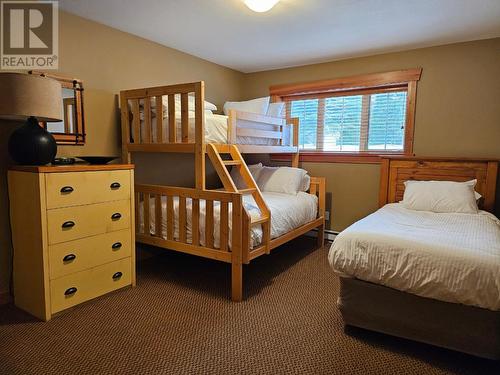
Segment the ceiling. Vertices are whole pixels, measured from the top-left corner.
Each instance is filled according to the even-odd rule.
[[[240,0],[59,0],[60,7],[64,10],[155,42],[243,72],[252,72],[415,48],[496,37],[500,36],[500,0],[281,0],[269,13],[253,13]]]

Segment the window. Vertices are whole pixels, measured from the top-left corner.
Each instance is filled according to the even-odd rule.
[[[399,154],[412,154],[413,122],[416,86],[416,80],[420,77],[421,69],[377,74],[304,84],[275,87],[270,89],[274,100],[280,100],[286,103],[287,118],[299,118],[299,147],[301,151],[301,160],[322,161],[359,161],[378,162],[378,154],[388,153]]]

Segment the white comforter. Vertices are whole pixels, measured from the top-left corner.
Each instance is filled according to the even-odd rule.
[[[340,274],[379,284],[421,296],[454,303],[476,306],[493,310],[500,310],[500,221],[489,213],[482,211],[478,214],[435,213],[405,209],[400,203],[386,205],[376,212],[357,222],[338,235],[329,252],[329,261],[333,269]]]
[[[271,238],[276,238],[294,229],[315,219],[317,215],[317,197],[308,193],[300,192],[296,195],[285,194],[281,193],[263,192],[263,197],[271,212]],[[218,249],[220,242],[220,202],[214,202],[214,246]],[[245,207],[248,210],[251,217],[260,218],[260,211],[252,197],[246,194],[243,198]],[[200,200],[199,228],[200,236],[200,243],[204,246],[205,232],[205,201]],[[259,245],[262,240],[262,229],[260,225],[253,225],[251,228],[251,244],[252,248]],[[187,242],[190,243],[192,238],[191,227],[192,229],[191,199],[186,199],[187,223]],[[166,222],[166,197],[163,197],[162,204],[162,237],[166,238],[167,229]],[[174,238],[178,239],[179,230],[178,223],[178,199],[174,197],[174,213],[175,219],[174,234]],[[150,200],[150,233],[154,233],[155,224],[154,205],[154,200]],[[140,231],[144,232],[143,210],[141,201],[140,214]],[[231,218],[231,205],[229,205],[229,222],[230,228],[232,227]],[[229,246],[231,246],[231,235],[229,235]]]
[[[228,116],[215,114],[206,111],[205,116],[205,142],[208,143],[227,144]],[[266,145],[277,145],[278,143],[276,139],[272,139],[256,137],[245,137],[237,136],[237,144]],[[189,112],[188,142],[194,142],[195,138],[195,118],[193,113]],[[162,137],[162,142],[168,142],[169,137],[168,124],[168,116],[163,118]],[[181,124],[180,113],[176,115],[176,134],[177,138],[176,142],[181,142]],[[153,140],[156,140],[157,127],[156,124],[157,119],[154,116],[151,120],[152,132],[152,136]],[[253,127],[258,128],[257,124],[247,121],[239,121],[246,127],[252,128]],[[141,135],[142,139],[145,139],[146,131],[143,120],[141,122]],[[143,119],[143,115],[141,111],[141,120]]]

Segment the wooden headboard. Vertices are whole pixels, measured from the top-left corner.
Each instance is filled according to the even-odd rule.
[[[498,164],[498,160],[484,159],[450,158],[436,158],[393,156],[382,157],[380,186],[379,197],[379,206],[381,207],[388,203],[398,202],[402,200],[405,187],[404,182],[408,180],[439,180],[463,182],[473,179],[477,179],[476,191],[483,196],[480,208],[489,211],[493,211],[495,206],[495,200]]]

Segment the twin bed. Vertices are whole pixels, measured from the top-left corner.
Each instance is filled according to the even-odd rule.
[[[241,153],[292,153],[292,167],[298,167],[298,119],[287,119],[230,110],[227,116],[213,114],[204,99],[204,82],[126,90],[120,93],[123,162],[131,162],[133,153],[194,153],[194,188],[135,183],[135,210],[136,240],[142,243],[225,262],[231,263],[231,296],[235,302],[243,299],[242,276],[242,265],[313,229],[318,228],[318,245],[322,246],[324,240],[325,182],[324,177],[310,177],[308,188],[291,194],[269,191],[261,191],[253,174],[244,161]],[[205,178],[207,155],[222,183],[224,189],[212,190],[206,189]],[[237,169],[241,182],[234,181],[232,169]],[[147,166],[156,169],[162,174],[161,165]]]
[[[431,159],[393,157],[383,159],[382,168],[379,210],[349,227],[337,237],[329,252],[329,262],[340,277],[341,290],[338,305],[346,324],[391,334],[449,348],[492,359],[500,359],[500,221],[488,211],[493,211],[498,161],[487,160]],[[477,179],[476,190],[481,196],[479,213],[438,213],[408,209],[401,202],[407,180],[440,180],[462,182]]]

